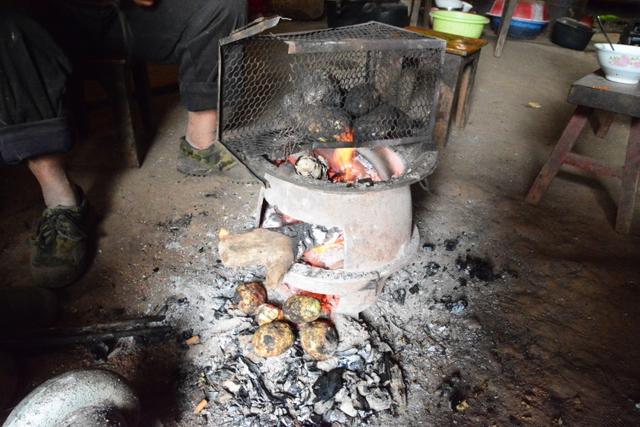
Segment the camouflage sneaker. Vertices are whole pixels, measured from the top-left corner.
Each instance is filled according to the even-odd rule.
[[[50,288],[59,288],[69,285],[79,278],[86,268],[87,240],[87,234],[84,229],[87,215],[87,201],[81,194],[82,201],[80,205],[75,207],[68,207],[60,206],[45,209],[38,225],[35,237],[32,242],[31,265],[32,278],[35,285]]]
[[[177,164],[177,170],[186,175],[203,176],[220,171],[227,171],[235,167],[237,163],[233,156],[227,150],[223,145],[217,142],[205,149],[197,149],[191,146],[183,136],[180,141],[180,146]]]

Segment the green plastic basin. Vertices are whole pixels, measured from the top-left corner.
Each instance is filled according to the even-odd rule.
[[[433,20],[433,30],[473,38],[477,38],[481,35],[484,25],[488,23],[489,19],[480,15],[468,13],[452,11],[437,11],[429,13]]]

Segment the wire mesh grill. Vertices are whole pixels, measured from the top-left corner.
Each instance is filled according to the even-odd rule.
[[[424,151],[432,150],[431,137],[434,122],[438,80],[444,53],[444,42],[376,22],[359,25],[304,33],[272,35],[260,34],[221,45],[220,118],[220,140],[251,168],[254,160],[266,157],[272,160],[284,159],[290,154],[306,149],[324,147],[332,148],[386,145],[395,147],[409,163],[416,161]]]

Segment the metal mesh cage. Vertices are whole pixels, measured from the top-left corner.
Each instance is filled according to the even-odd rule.
[[[409,165],[405,179],[415,180],[426,174],[429,162],[425,162],[425,156],[432,158],[435,146],[430,142],[435,118],[438,81],[444,54],[444,41],[375,22],[353,26],[302,33],[278,34],[256,34],[246,37],[231,37],[220,44],[220,115],[219,140],[259,176],[263,172],[259,165],[264,159],[281,160],[301,150],[320,148],[393,146]]]

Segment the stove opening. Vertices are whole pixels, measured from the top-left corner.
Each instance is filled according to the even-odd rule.
[[[303,222],[279,212],[275,206],[267,205],[262,215],[261,227],[277,231],[295,239],[296,243],[296,261],[314,267],[327,270],[338,270],[344,268],[345,250],[344,232],[338,227],[326,227]]]

